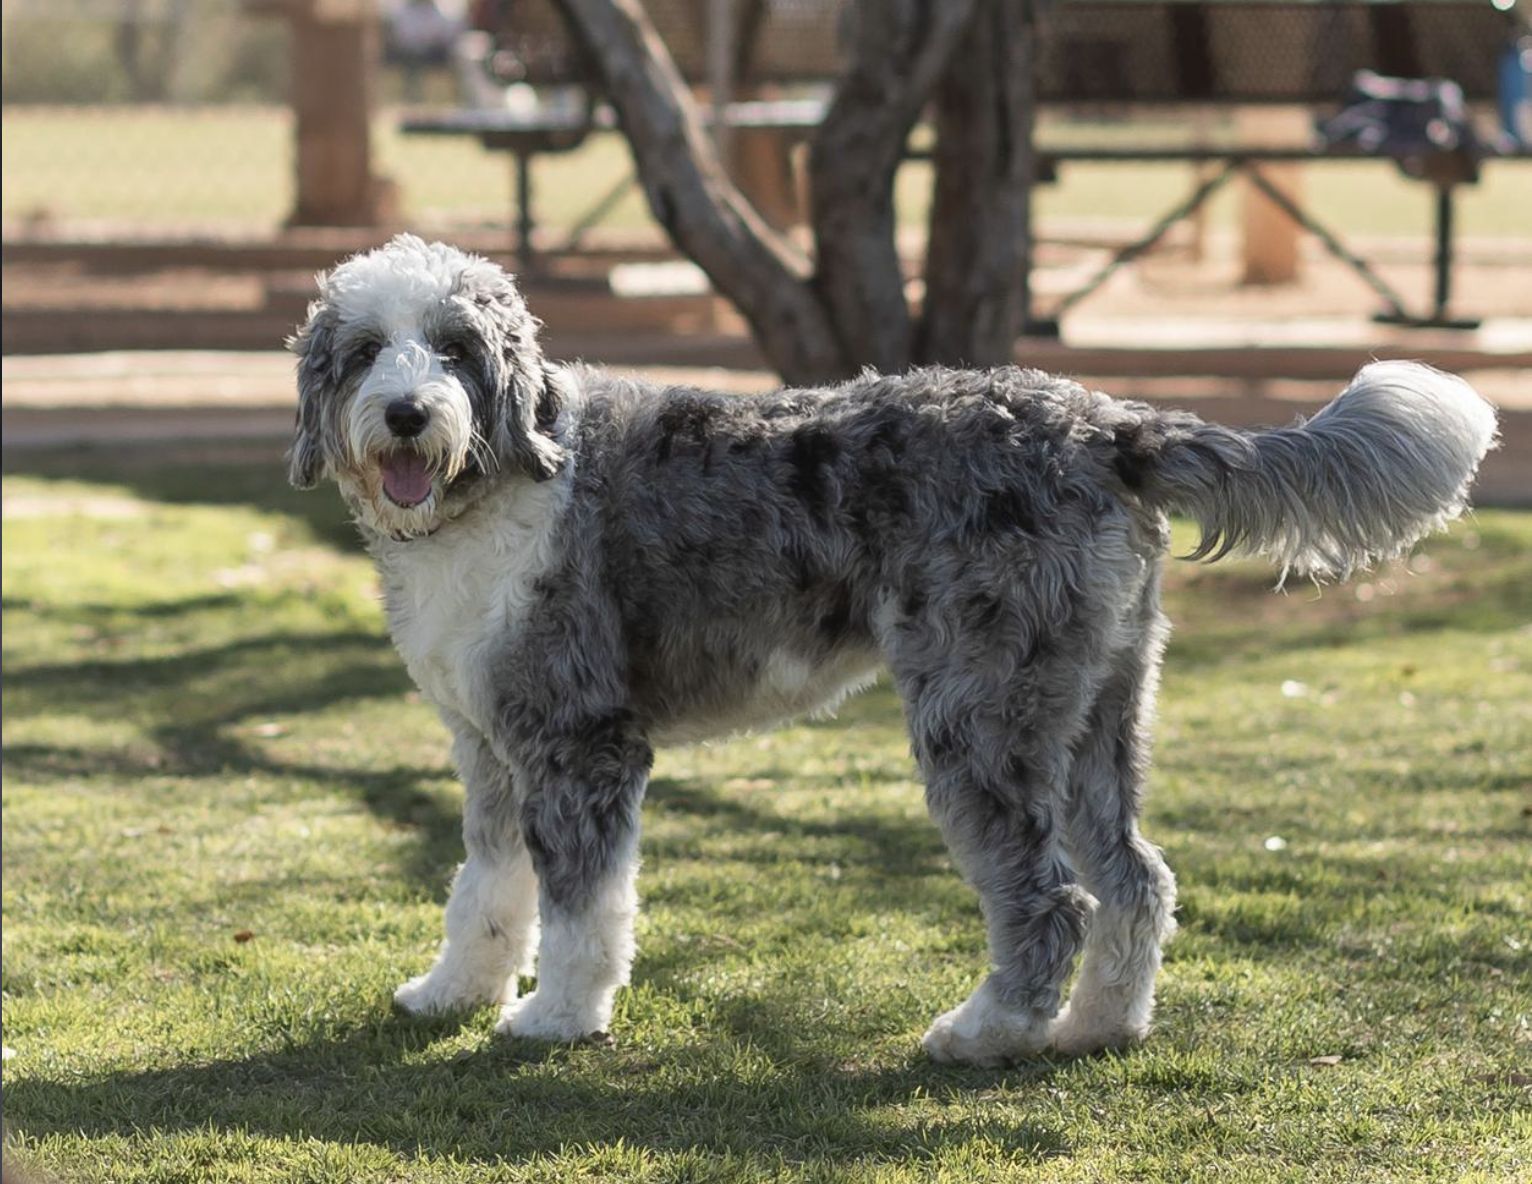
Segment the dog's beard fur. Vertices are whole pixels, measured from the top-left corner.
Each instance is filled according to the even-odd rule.
[[[440,524],[444,490],[473,461],[487,468],[489,451],[475,425],[469,396],[461,381],[445,369],[440,358],[414,336],[395,340],[383,349],[352,398],[344,420],[344,454],[336,479],[365,526],[398,540],[430,534]],[[418,453],[431,476],[431,493],[416,505],[406,506],[394,501],[384,490],[382,461],[398,451]],[[409,396],[429,414],[426,428],[414,439],[399,439],[388,427],[384,414],[392,401]]]

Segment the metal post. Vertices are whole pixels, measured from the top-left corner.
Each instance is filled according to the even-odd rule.
[[[727,109],[732,99],[734,79],[734,0],[710,0],[707,36],[707,67],[713,117],[713,137],[720,159],[727,162],[730,144],[730,131],[727,119]]]
[[[533,272],[535,264],[532,240],[533,230],[531,178],[531,156],[519,150],[514,155],[516,200],[518,264],[523,275]]]
[[[1477,328],[1481,322],[1475,318],[1454,318],[1449,313],[1454,252],[1453,227],[1454,218],[1453,185],[1444,183],[1436,188],[1436,240],[1434,258],[1434,305],[1428,317],[1403,323],[1438,328],[1469,330]],[[1379,320],[1391,320],[1385,316],[1379,316]]]
[[[1435,257],[1435,298],[1432,320],[1445,321],[1450,298],[1452,259],[1452,236],[1453,206],[1452,187],[1448,185],[1439,185],[1436,192],[1436,227],[1437,237]]]

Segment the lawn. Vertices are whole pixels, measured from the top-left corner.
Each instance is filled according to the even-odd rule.
[[[1074,1061],[1042,1059],[1002,1072],[936,1067],[917,1048],[925,1023],[973,987],[984,960],[979,913],[926,820],[894,700],[882,689],[850,704],[839,721],[662,754],[646,805],[639,961],[614,1023],[618,1046],[545,1048],[491,1037],[492,1013],[422,1023],[391,1014],[390,988],[429,963],[459,839],[445,733],[412,690],[383,633],[373,578],[330,494],[297,495],[278,485],[278,459],[247,447],[171,460],[122,449],[13,460],[4,479],[4,1114],[20,1157],[69,1181],[1029,1181],[1511,1181],[1532,1173],[1532,879],[1532,516],[1490,511],[1425,546],[1411,564],[1342,588],[1270,593],[1271,574],[1252,564],[1174,565],[1169,595],[1175,620],[1146,828],[1180,875],[1182,932],[1168,948],[1156,1034],[1138,1051]]]
[[[7,220],[48,213],[60,219],[98,219],[170,229],[219,225],[268,231],[288,214],[291,204],[291,118],[285,109],[270,107],[31,107],[12,104],[0,116],[0,158],[5,185],[0,210]],[[485,152],[472,140],[400,135],[397,112],[380,116],[373,136],[378,169],[400,183],[403,212],[412,223],[437,226],[509,219],[512,172],[507,154]],[[1429,187],[1405,180],[1387,163],[1319,164],[1308,169],[1304,185],[1314,213],[1342,233],[1429,236],[1434,200]],[[1116,218],[1145,225],[1192,189],[1191,168],[1172,163],[1128,166],[1077,164],[1063,170],[1060,182],[1038,190],[1038,215],[1045,232],[1050,218]],[[551,228],[570,226],[631,169],[626,148],[615,136],[597,136],[578,152],[539,159],[534,197],[540,223]],[[1490,163],[1480,184],[1459,191],[1456,218],[1461,234],[1525,240],[1529,236],[1525,210],[1532,207],[1532,168]],[[901,170],[898,193],[901,218],[909,225],[923,225],[929,201],[930,169],[917,161]],[[613,209],[607,225],[649,225],[648,211],[635,188]],[[1230,224],[1238,211],[1232,190],[1214,200],[1212,219]],[[1047,125],[1044,140],[1077,142],[1093,130]],[[1159,127],[1142,132],[1163,141],[1176,127]],[[1121,129],[1096,129],[1095,134],[1122,139]]]

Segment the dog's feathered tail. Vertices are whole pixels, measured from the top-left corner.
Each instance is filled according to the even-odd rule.
[[[1481,461],[1496,440],[1496,416],[1491,406],[1460,378],[1415,362],[1377,362],[1364,367],[1335,400],[1310,419],[1285,428],[1245,431],[1209,424],[1186,412],[1165,412],[1134,430],[1116,432],[1118,472],[1144,502],[1192,517],[1202,526],[1202,539],[1190,558],[1218,559],[1234,550],[1267,556],[1283,569],[1322,578],[1345,578],[1354,570],[1403,553],[1419,539],[1456,518],[1466,507],[1469,487]]]

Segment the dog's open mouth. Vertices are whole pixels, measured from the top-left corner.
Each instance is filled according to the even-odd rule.
[[[387,497],[399,507],[410,508],[419,505],[432,494],[432,475],[424,458],[414,451],[398,451],[383,455],[379,460],[383,489]]]

